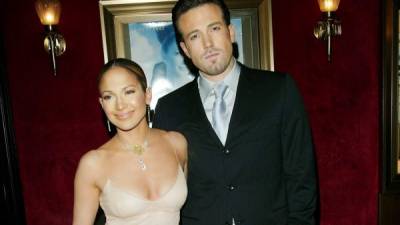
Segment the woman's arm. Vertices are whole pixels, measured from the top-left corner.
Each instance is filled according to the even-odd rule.
[[[184,136],[180,133],[171,131],[172,132],[168,132],[168,139],[171,144],[174,148],[176,154],[180,164],[184,170],[186,176],[187,174],[187,167],[188,155],[187,142]]]
[[[74,186],[74,198],[73,221],[73,225],[92,225],[94,221],[98,209],[99,203],[99,197],[100,191],[96,184],[96,180],[100,172],[98,164],[98,152],[94,151],[88,151],[81,159],[76,172]]]

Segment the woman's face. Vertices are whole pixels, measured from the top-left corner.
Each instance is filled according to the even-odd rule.
[[[184,58],[183,57],[180,53],[178,48],[174,41],[170,43],[170,44],[168,47],[165,59],[167,61],[168,65],[174,69],[174,71],[170,71],[178,74],[174,74],[174,76],[179,75],[186,75],[190,72],[189,71],[184,62]]]
[[[134,74],[122,67],[113,67],[104,74],[100,82],[99,87],[100,94],[99,101],[107,117],[118,129],[126,131],[133,129],[142,123],[146,123],[145,117],[146,113],[146,104],[150,104],[151,94],[149,90],[144,91]]]

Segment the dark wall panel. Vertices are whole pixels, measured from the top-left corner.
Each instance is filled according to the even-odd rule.
[[[275,58],[275,69],[291,73],[299,85],[308,110],[313,130],[318,162],[321,210],[321,225],[349,225],[353,224],[372,225],[377,224],[377,196],[379,189],[379,118],[379,107],[380,103],[379,88],[381,77],[381,46],[380,33],[381,3],[377,0],[365,0],[341,1],[336,15],[341,19],[343,34],[333,40],[333,51],[332,62],[328,63],[325,43],[313,37],[313,27],[320,18],[321,14],[318,7],[317,0],[311,1],[273,1],[273,23]]]
[[[351,224],[374,225],[377,220],[378,166],[379,153],[378,142],[379,83],[380,75],[380,0],[357,0],[341,2],[338,14],[343,24],[343,35],[333,41],[333,62],[328,64],[324,43],[314,38],[312,33],[314,25],[320,16],[317,0],[305,1],[273,0],[272,5],[275,59],[275,70],[290,72],[297,82],[304,97],[311,121],[317,153],[321,198],[321,225],[344,225]],[[106,140],[106,134],[97,100],[95,78],[103,62],[99,12],[97,0],[81,1],[76,0],[62,1],[63,10],[59,27],[67,42],[67,52],[58,59],[59,72],[56,78],[52,74],[49,57],[42,48],[43,30],[35,13],[33,0],[5,0],[1,23],[5,39],[7,66],[17,144],[27,221],[28,225],[39,225],[43,224],[64,225],[71,224],[73,197],[73,178],[78,159],[84,152],[96,147]]]

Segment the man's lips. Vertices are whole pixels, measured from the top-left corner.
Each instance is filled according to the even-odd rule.
[[[212,59],[218,56],[220,54],[218,52],[214,52],[212,53],[207,54],[203,57],[207,60],[210,59]]]

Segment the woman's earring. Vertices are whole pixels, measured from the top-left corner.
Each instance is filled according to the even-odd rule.
[[[107,126],[108,132],[111,132],[111,125],[109,120],[107,118]]]
[[[149,105],[146,105],[146,118],[148,123],[152,122],[151,121],[151,110]]]

